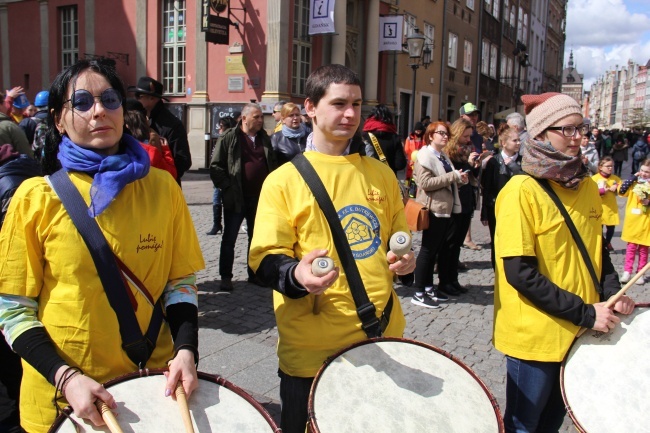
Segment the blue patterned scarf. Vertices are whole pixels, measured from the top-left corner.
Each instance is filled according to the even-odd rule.
[[[282,133],[285,137],[290,138],[299,138],[303,137],[306,133],[307,132],[304,124],[302,122],[297,129],[295,129],[291,128],[286,125],[283,124],[282,129]]]
[[[69,172],[82,172],[94,176],[90,191],[91,202],[87,213],[94,218],[104,211],[127,184],[144,177],[148,174],[150,166],[149,156],[137,140],[127,134],[123,134],[121,142],[124,146],[124,152],[108,156],[100,154],[92,150],[81,147],[71,141],[68,136],[64,136],[59,146],[58,158],[63,168]]]

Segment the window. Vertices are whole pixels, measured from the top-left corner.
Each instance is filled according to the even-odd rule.
[[[469,9],[474,10],[474,0],[466,0],[466,5]]]
[[[508,79],[507,72],[507,57],[506,55],[502,53],[501,55],[500,72],[500,82],[505,85]]]
[[[514,69],[513,64],[514,66],[514,60],[508,56],[507,61],[507,77],[511,78],[507,81],[510,83],[514,83],[514,76],[513,78]],[[511,85],[509,86],[513,87],[515,86]]]
[[[185,0],[163,0],[162,17],[163,21],[162,26],[162,78],[165,94],[185,94],[186,38],[186,4]]]
[[[433,49],[435,40],[435,27],[430,24],[426,23],[424,24],[424,28],[425,44],[427,45],[432,49]]]
[[[310,2],[309,0],[297,0],[294,4],[293,44],[292,59],[292,94],[297,95],[304,95],[304,89],[306,80],[311,71],[311,54],[312,48],[311,39],[308,35]]]
[[[471,41],[465,40],[464,43],[464,52],[463,67],[463,71],[466,72],[471,73],[472,71],[472,55],[473,45]]]
[[[489,75],[490,51],[490,42],[486,39],[482,39],[481,66],[481,73],[485,75]]]
[[[493,6],[492,15],[498,20],[499,20],[499,16],[500,10],[499,11],[500,4],[500,0],[493,0]]]
[[[416,22],[416,18],[413,16],[405,13],[404,18],[405,21],[404,26],[404,42],[406,42],[406,38],[412,33],[413,33],[414,29],[417,25]]]
[[[458,36],[453,33],[449,33],[448,57],[448,66],[455,68],[457,67],[457,56],[458,40]]]
[[[523,10],[521,6],[519,8],[518,18],[517,33],[517,40],[522,41],[523,41]]]
[[[529,18],[527,13],[525,13],[523,17],[523,25],[522,36],[521,41],[525,43],[526,44],[528,43],[527,39],[528,33],[528,22]]]
[[[516,18],[515,5],[512,5],[510,11],[510,25],[513,27],[517,26],[516,25]]]
[[[60,8],[60,24],[61,46],[61,64],[62,68],[67,68],[76,62],[79,56],[78,33],[78,18],[77,5]]]
[[[485,10],[489,13],[492,9],[491,4],[492,0],[484,0],[484,10]],[[497,1],[499,0],[495,0],[493,1]]]
[[[498,55],[498,47],[496,44],[492,44],[490,48],[490,69],[489,76],[496,79],[496,74]]]
[[[509,9],[509,0],[504,0],[503,3],[504,17],[504,21],[509,24],[510,24],[509,15],[508,13]]]

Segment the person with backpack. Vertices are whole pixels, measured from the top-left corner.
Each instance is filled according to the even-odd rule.
[[[38,111],[36,113],[33,117],[26,117],[21,121],[19,125],[24,131],[28,141],[30,144],[36,160],[40,161],[45,140],[45,136],[47,129],[46,121],[48,114],[47,109],[48,105],[49,91],[43,90],[36,95],[35,101],[35,105]]]
[[[643,140],[643,136],[638,136],[636,143],[632,146],[632,169],[631,171],[633,174],[638,172],[641,162],[645,160],[648,154],[648,146]]]

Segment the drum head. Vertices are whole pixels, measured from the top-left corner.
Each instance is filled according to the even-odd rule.
[[[277,428],[268,413],[248,395],[225,381],[224,386],[215,383],[214,376],[201,374],[199,386],[188,401],[194,426],[196,432],[218,431],[223,432],[275,432]],[[115,410],[117,420],[124,433],[179,432],[185,431],[178,405],[171,397],[165,398],[164,393],[166,378],[160,374],[151,376],[133,378],[111,385],[110,381],[106,386],[113,396],[119,407]],[[107,428],[96,428],[88,421],[81,420],[71,415],[81,428],[76,430],[74,424],[68,419],[59,419],[51,431],[63,433],[86,432],[109,432]]]
[[[565,360],[561,376],[563,396],[565,403],[569,409],[569,414],[580,431],[592,433],[605,432],[629,432],[650,431],[647,422],[650,411],[650,387],[647,383],[650,379],[650,309],[647,305],[637,306],[632,314],[627,316],[620,315],[621,323],[613,330],[606,334],[595,331],[588,331],[575,341]]]
[[[313,384],[309,404],[311,426],[316,432],[331,433],[345,431],[394,433],[399,432],[502,432],[501,416],[495,401],[485,386],[471,370],[442,350],[417,342],[398,339],[379,339],[364,342],[343,351],[321,368]]]

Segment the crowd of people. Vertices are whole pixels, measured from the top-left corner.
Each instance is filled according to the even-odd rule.
[[[363,88],[357,74],[342,65],[327,65],[314,70],[306,81],[304,105],[281,101],[273,106],[273,132],[266,133],[262,107],[251,101],[231,117],[222,118],[210,162],[210,176],[214,185],[212,237],[221,234],[219,257],[220,291],[233,291],[235,244],[243,222],[248,239],[248,282],[272,289],[277,327],[282,431],[303,433],[308,419],[307,404],[314,377],[325,360],[341,349],[372,336],[402,337],[407,322],[392,284],[396,275],[412,290],[412,304],[434,310],[469,290],[459,283],[461,248],[481,249],[472,239],[471,220],[477,212],[490,234],[491,263],[495,273],[494,344],[507,358],[506,431],[558,431],[565,414],[559,387],[559,365],[581,326],[606,333],[621,321],[614,313],[630,314],[635,304],[625,295],[609,310],[603,303],[647,264],[650,241],[650,164],[647,134],[632,138],[603,134],[582,117],[580,106],[571,97],[557,93],[522,96],[526,116],[514,112],[497,127],[480,120],[481,112],[472,102],[463,104],[454,123],[423,118],[402,141],[391,109],[381,103],[362,119]],[[47,432],[65,400],[77,416],[99,426],[104,423],[94,404],[98,399],[115,408],[115,400],[100,383],[140,368],[170,367],[164,391],[167,397],[180,381],[188,396],[198,387],[196,364],[199,358],[197,272],[205,266],[197,235],[180,187],[183,174],[192,166],[185,126],[165,107],[162,82],[144,76],[126,89],[110,59],[81,60],[57,75],[50,89],[37,93],[33,109],[20,86],[6,91],[0,111],[0,255],[0,329],[5,339],[0,343],[0,431]],[[429,210],[429,226],[422,231],[421,248],[398,256],[389,249],[389,240],[395,232],[408,232],[403,201],[410,196]],[[627,198],[621,238],[628,244],[621,278],[609,258],[615,227],[621,223],[615,198]],[[79,220],[95,227],[110,254],[108,260],[97,254]],[[323,255],[332,258],[336,266],[323,275],[312,273],[312,263]],[[109,289],[104,276],[117,272],[124,287]],[[572,234],[554,199],[562,204],[578,231]],[[631,153],[632,174],[623,180],[621,168]],[[135,327],[138,340],[126,344]],[[582,255],[579,243],[585,243],[587,255]],[[69,187],[79,198],[63,192]],[[593,281],[589,266],[600,279]]]

